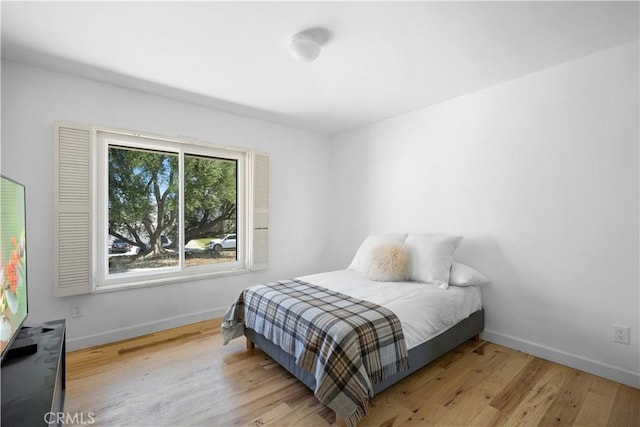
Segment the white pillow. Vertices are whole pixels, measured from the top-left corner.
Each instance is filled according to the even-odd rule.
[[[348,268],[364,274],[371,260],[372,250],[376,247],[383,243],[403,243],[406,237],[406,234],[371,234],[365,239],[356,253],[351,263]]]
[[[443,289],[447,289],[449,284],[449,278],[452,260],[455,252],[462,239],[462,236],[432,235],[428,235],[410,234],[405,241],[405,245],[408,247],[411,257],[410,280],[432,284],[434,284]]]
[[[463,287],[468,286],[479,286],[484,285],[490,282],[488,278],[476,270],[466,265],[456,262],[452,262],[449,280],[449,285],[454,286],[459,286]]]
[[[372,250],[371,259],[369,264],[365,272],[365,276],[371,280],[385,282],[397,282],[406,281],[408,277],[408,269],[410,261],[410,256],[406,247],[401,243],[394,242],[392,243],[384,243],[376,247]]]

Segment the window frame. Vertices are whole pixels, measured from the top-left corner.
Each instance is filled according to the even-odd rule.
[[[92,200],[96,219],[93,225],[93,250],[95,262],[94,269],[93,291],[97,292],[187,281],[196,279],[242,273],[250,270],[250,239],[249,224],[252,211],[249,196],[252,192],[249,172],[250,150],[233,147],[219,146],[199,141],[196,142],[105,128],[94,128],[94,139],[96,143],[95,164],[96,175]],[[110,274],[108,270],[108,150],[109,146],[117,146],[175,153],[179,156],[180,177],[179,182],[179,243],[180,247],[177,267],[169,267],[147,272],[131,272]],[[206,157],[235,160],[237,167],[237,201],[236,234],[242,238],[236,241],[236,261],[195,266],[185,266],[184,239],[184,154],[190,154]]]

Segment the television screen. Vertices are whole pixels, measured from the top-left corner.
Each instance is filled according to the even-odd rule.
[[[26,236],[25,186],[0,175],[0,278],[1,282],[0,291],[0,333],[1,359],[5,354],[20,329],[28,313],[27,300],[27,269]]]

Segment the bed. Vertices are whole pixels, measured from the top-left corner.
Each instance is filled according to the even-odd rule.
[[[245,335],[248,349],[256,345],[313,391],[317,398],[336,413],[337,425],[355,426],[366,413],[373,396],[420,369],[432,361],[470,339],[478,338],[484,327],[484,311],[482,306],[480,285],[487,279],[469,267],[448,261],[446,275],[447,283],[435,280],[380,280],[358,267],[359,251],[348,269],[304,276],[288,280],[253,286],[244,290],[225,316],[222,327],[225,344],[234,338]],[[361,330],[359,318],[365,318],[366,332],[356,337],[353,329]],[[316,329],[323,329],[322,335],[316,335]],[[421,254],[413,253],[415,260]],[[355,325],[348,333],[343,331]]]

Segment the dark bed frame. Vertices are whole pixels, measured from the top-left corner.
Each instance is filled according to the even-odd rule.
[[[484,310],[480,309],[441,334],[424,343],[409,350],[410,369],[391,376],[379,383],[372,386],[375,395],[420,369],[439,357],[467,341],[474,338],[478,338],[484,327]],[[295,364],[295,358],[285,352],[262,335],[249,328],[245,328],[245,335],[247,339],[247,348],[252,348],[256,345],[278,363],[286,369],[313,391],[315,390],[315,379],[313,375]],[[336,416],[336,423],[340,426],[345,425],[343,420]]]

